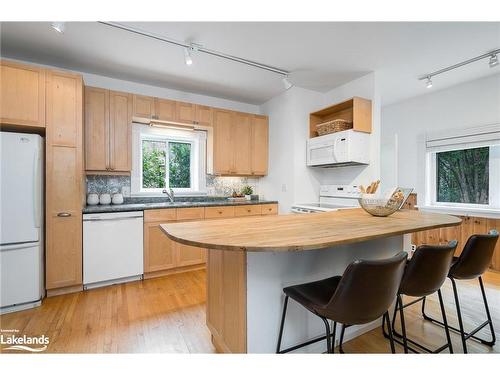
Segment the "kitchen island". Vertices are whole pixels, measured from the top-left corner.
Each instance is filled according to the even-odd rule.
[[[348,264],[356,259],[375,259],[391,257],[403,249],[403,234],[442,227],[459,225],[461,220],[454,216],[406,210],[401,210],[388,217],[374,217],[359,209],[301,215],[287,215],[162,224],[161,228],[170,239],[185,244],[209,249],[207,269],[207,324],[212,334],[212,340],[219,352],[271,353],[275,351],[283,298],[282,289],[287,286],[342,274]],[[322,334],[322,321],[295,303],[290,303],[282,344],[287,347]],[[380,321],[346,329],[346,341],[380,324]],[[323,350],[324,344],[320,342],[303,349],[317,352]]]

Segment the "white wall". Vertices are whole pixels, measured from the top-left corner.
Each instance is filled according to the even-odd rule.
[[[259,106],[251,104],[203,95],[155,86],[129,81],[117,79],[85,72],[75,71],[74,72],[83,75],[84,85],[108,89],[117,91],[121,91],[148,96],[152,96],[169,99],[183,101],[226,109],[259,114],[260,110]],[[33,63],[33,62],[12,59],[10,60],[56,69],[63,69],[58,67]]]
[[[423,197],[424,191],[424,139],[427,132],[473,127],[487,124],[500,123],[500,74],[497,74],[455,86],[444,90],[433,92],[382,108],[382,131],[381,135],[382,155],[382,180],[391,185],[414,187],[417,193]],[[437,81],[433,87],[439,86]]]
[[[264,195],[266,199],[273,199],[278,200],[281,213],[289,212],[291,205],[297,200],[305,201],[317,198],[319,187],[319,172],[306,168],[306,152],[305,143],[308,136],[308,115],[320,106],[323,98],[320,93],[296,87],[292,88],[261,106],[261,112],[269,116],[269,162],[268,175],[260,180],[259,187],[260,193]]]
[[[376,76],[372,73],[325,93],[316,92],[295,87],[272,99],[261,106],[261,112],[269,116],[270,142],[269,169],[268,175],[259,182],[259,190],[268,199],[275,199],[280,202],[280,213],[287,213],[293,203],[317,201],[318,197],[320,184],[366,184],[378,178],[380,173],[380,100],[376,87]],[[353,97],[359,96],[373,100],[373,114],[371,144],[371,162],[369,166],[324,169],[320,168],[310,168],[306,166],[306,142],[309,136],[309,114],[317,110]]]

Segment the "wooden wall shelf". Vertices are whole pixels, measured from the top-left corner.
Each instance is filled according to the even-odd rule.
[[[342,119],[348,121],[353,122],[353,130],[362,132],[371,133],[372,127],[372,104],[371,100],[358,97],[353,97],[353,98],[317,111],[310,114],[309,134],[310,138],[317,137],[316,125],[322,123],[336,119]]]

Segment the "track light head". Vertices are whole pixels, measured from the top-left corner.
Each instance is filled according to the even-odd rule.
[[[497,54],[493,54],[490,56],[489,63],[489,67],[491,68],[495,67],[499,65],[498,56]]]
[[[427,79],[426,84],[426,88],[430,89],[431,87],[432,89],[433,84],[431,78],[431,76],[428,76]]]
[[[185,48],[184,53],[185,60],[185,64],[188,66],[191,66],[193,63],[191,51],[192,51],[191,48]]]
[[[51,25],[52,28],[59,33],[64,33],[65,29],[65,22],[52,22]]]
[[[285,89],[286,90],[290,89],[293,85],[288,78],[288,75],[285,75],[282,80],[283,84],[283,85]]]

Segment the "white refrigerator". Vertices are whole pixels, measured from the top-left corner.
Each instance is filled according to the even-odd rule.
[[[44,292],[43,212],[43,139],[40,135],[6,132],[0,132],[0,235],[0,313],[12,312],[40,305]]]

